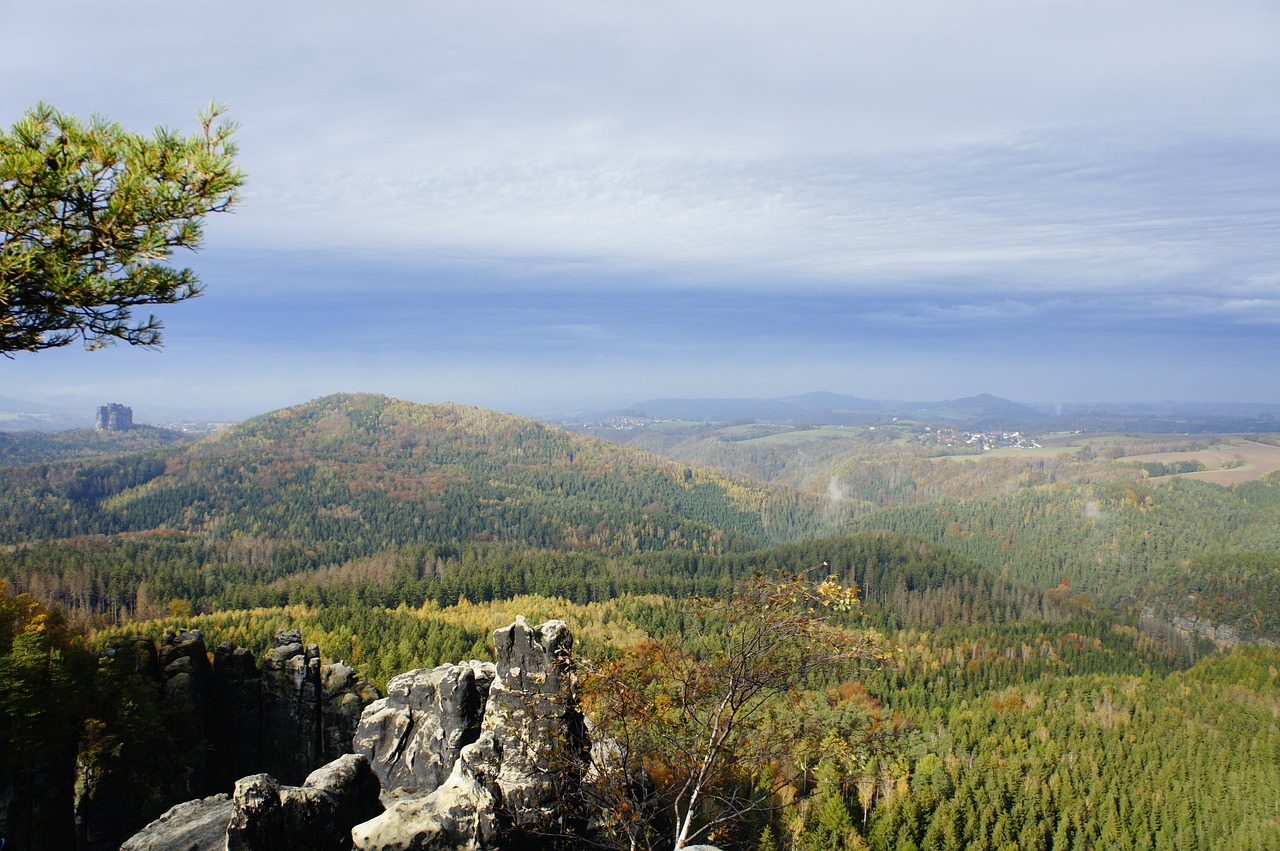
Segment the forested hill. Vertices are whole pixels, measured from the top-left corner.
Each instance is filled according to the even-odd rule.
[[[0,431],[0,465],[31,463],[109,456],[169,447],[188,442],[192,439],[178,431],[144,425],[137,425],[126,431],[76,429],[51,433],[30,431],[26,432],[12,432]]]
[[[138,453],[97,460],[12,466],[0,470],[0,541],[18,543],[94,534],[188,534],[207,540],[270,539],[273,547],[301,545],[336,562],[398,545],[430,541],[505,541],[540,547],[622,554],[677,546],[697,552],[731,551],[793,536],[789,518],[813,517],[816,500],[748,484],[637,450],[571,434],[525,418],[459,405],[417,405],[376,395],[336,395],[255,418],[199,443],[165,452]]]
[[[1166,620],[1228,627],[1237,637],[1280,643],[1280,477],[1273,476],[1229,487],[1193,480],[1132,480],[1017,487],[1003,493],[890,508],[869,514],[849,524],[852,530],[889,532],[938,543],[1001,575],[1044,588],[1059,586],[1087,595],[1107,606],[1126,605],[1151,612]]]

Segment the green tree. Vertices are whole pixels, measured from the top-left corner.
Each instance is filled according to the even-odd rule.
[[[225,109],[215,103],[199,115],[200,130],[188,136],[160,127],[152,138],[129,132],[116,123],[95,116],[88,123],[41,103],[26,113],[7,134],[0,132],[0,353],[45,350],[80,340],[91,350],[119,341],[150,347],[160,345],[161,322],[153,315],[135,320],[133,310],[141,306],[175,303],[198,295],[202,287],[193,270],[172,268],[165,263],[176,248],[198,249],[205,215],[232,209],[244,176],[235,165],[234,124],[224,120]]]

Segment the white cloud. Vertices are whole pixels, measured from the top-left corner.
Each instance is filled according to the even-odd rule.
[[[9,37],[0,58],[0,122],[7,123],[40,98],[76,113],[99,112],[136,127],[193,125],[194,112],[212,96],[232,107],[250,180],[239,212],[209,221],[206,251],[193,262],[213,285],[204,303],[181,307],[182,335],[224,353],[224,378],[257,400],[273,351],[286,366],[271,376],[300,390],[371,389],[405,353],[405,341],[379,338],[377,311],[349,337],[384,354],[341,365],[314,355],[279,354],[267,340],[254,356],[234,357],[221,322],[234,313],[288,323],[290,299],[315,310],[382,299],[407,312],[406,294],[545,286],[550,301],[535,323],[548,336],[598,348],[646,332],[557,301],[566,292],[750,291],[775,295],[831,293],[866,302],[859,321],[892,330],[1057,322],[1115,325],[1204,317],[1217,328],[1274,323],[1280,261],[1280,105],[1280,7],[1271,0],[1107,0],[905,0],[896,4],[824,0],[619,4],[577,1],[440,3],[399,0],[359,9],[347,3],[176,5],[160,13],[151,1],[6,3],[0,27]],[[754,371],[739,388],[877,381],[886,392],[909,379],[942,389],[964,378],[929,373],[939,359],[926,351],[875,364],[876,348],[828,352],[831,362],[808,360],[760,332],[751,351],[716,336],[716,308],[703,305],[707,335],[680,348],[704,358],[723,345],[723,361],[658,364],[669,371],[649,381],[637,365],[626,385],[660,395],[673,374],[691,388],[726,385],[735,363]],[[494,374],[510,392],[540,392],[514,354],[502,353],[435,390],[475,387]],[[168,386],[181,390],[183,349],[175,344],[162,360],[94,356],[95,381],[166,365]],[[581,387],[618,388],[611,361],[566,371]],[[63,359],[44,359],[22,380],[58,382]],[[658,327],[655,348],[672,344]],[[66,382],[88,379],[69,366]]]

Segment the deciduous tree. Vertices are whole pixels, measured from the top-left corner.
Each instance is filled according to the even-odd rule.
[[[831,618],[858,607],[856,592],[830,578],[819,582],[801,576],[767,577],[760,575],[723,598],[696,600],[690,609],[695,623],[679,647],[667,642],[652,642],[619,660],[585,674],[584,707],[602,735],[594,754],[603,758],[598,775],[621,779],[596,788],[621,799],[612,807],[617,835],[633,848],[661,846],[679,849],[700,840],[712,840],[735,824],[774,805],[776,793],[788,783],[802,745],[828,734],[797,711],[795,698],[818,673],[827,678],[847,674],[879,656],[871,633],[839,626]]]

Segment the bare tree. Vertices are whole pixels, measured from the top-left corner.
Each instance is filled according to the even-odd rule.
[[[797,693],[818,674],[851,676],[858,667],[880,659],[874,634],[842,624],[859,605],[856,591],[828,578],[818,582],[801,576],[758,577],[722,598],[694,600],[690,605],[691,628],[679,647],[670,642],[651,641],[618,660],[582,672],[583,708],[597,727],[584,795],[594,796],[600,830],[628,848],[683,848],[697,841],[713,841],[736,822],[777,805],[777,794],[791,779],[787,772],[797,753],[827,733],[796,708]]]

